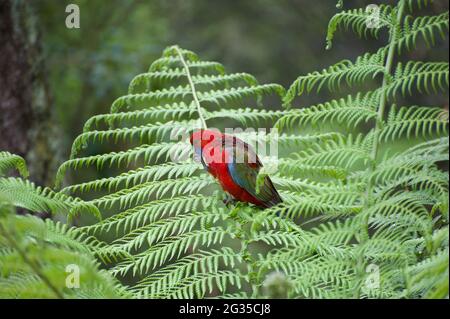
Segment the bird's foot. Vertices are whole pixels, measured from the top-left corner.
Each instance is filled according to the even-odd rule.
[[[238,202],[235,198],[228,194],[227,193],[224,199],[223,198],[223,202],[228,208],[231,205],[236,205],[237,201]]]

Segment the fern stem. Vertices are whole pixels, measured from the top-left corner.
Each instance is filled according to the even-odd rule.
[[[389,77],[392,71],[392,67],[394,59],[395,53],[397,33],[397,26],[403,16],[404,6],[405,5],[404,0],[402,0],[399,4],[395,23],[391,32],[389,42],[390,40],[388,53],[386,59],[385,69],[385,73],[383,77],[383,81],[381,89],[381,94],[379,104],[376,124],[375,129],[375,137],[374,139],[371,157],[373,161],[372,164],[372,169],[374,169],[376,165],[376,160],[378,153],[378,139],[380,131],[383,127],[384,115],[387,102],[387,92],[386,88],[389,83],[390,78]]]
[[[199,100],[197,94],[195,86],[193,82],[192,77],[190,73],[189,67],[186,62],[182,53],[178,46],[174,46],[177,52],[185,70],[191,89],[193,97],[202,126],[203,130],[207,128],[206,122],[203,116]]]
[[[240,208],[239,202],[230,212],[230,219],[228,219],[228,223],[231,228],[235,231],[236,238],[240,239],[240,254],[243,260],[247,263],[248,279],[252,292],[250,297],[254,299],[259,297],[259,287],[258,285],[259,281],[257,277],[260,272],[257,268],[255,260],[250,250],[249,246],[252,236],[251,231],[251,227],[246,227],[250,221],[250,224],[253,220],[252,217]]]
[[[386,88],[389,83],[395,53],[397,33],[397,26],[400,21],[404,11],[404,2],[403,0],[399,2],[397,10],[396,20],[392,27],[390,34],[388,54],[387,55],[385,65],[385,70],[382,83],[379,103],[374,131],[374,136],[371,153],[371,164],[369,168],[369,176],[376,168],[376,164],[379,148],[379,136],[384,124],[384,117],[387,101],[387,93]],[[373,183],[369,178],[366,194],[366,209],[370,204],[371,196],[373,189]],[[368,219],[365,222],[365,226],[366,238],[368,235]]]
[[[377,163],[377,159],[379,148],[379,136],[384,124],[384,117],[387,101],[387,92],[386,88],[389,84],[395,53],[397,33],[397,27],[401,20],[404,11],[405,1],[401,0],[398,4],[396,17],[390,32],[389,43],[389,47],[385,62],[385,69],[381,89],[379,104],[377,112],[377,116],[374,130],[374,134],[370,159],[371,161],[368,174],[369,178],[365,196],[365,210],[371,205],[371,199],[373,191],[373,183],[370,177],[372,172],[376,169]],[[366,216],[363,221],[361,234],[360,243],[365,243],[369,238],[369,216]],[[358,259],[359,270],[364,276],[364,262],[363,264],[364,256],[361,254]],[[355,297],[359,299],[361,291],[361,284],[355,291]]]
[[[64,296],[62,294],[51,282],[40,269],[38,265],[34,263],[31,259],[29,259],[26,253],[16,242],[4,227],[0,223],[0,231],[13,248],[16,250],[25,263],[29,265],[29,266],[42,281],[55,295],[58,299],[64,299]]]
[[[257,298],[258,296],[258,282],[255,276],[257,272],[255,268],[255,262],[254,258],[253,258],[248,246],[249,244],[249,239],[247,238],[241,241],[241,253],[246,260],[248,267],[249,282],[251,286],[252,292],[251,297],[253,298]],[[248,237],[248,233],[244,236]]]

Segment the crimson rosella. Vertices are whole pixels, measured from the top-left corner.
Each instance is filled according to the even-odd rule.
[[[257,155],[251,146],[234,136],[225,134],[215,130],[197,130],[192,133],[190,137],[190,141],[194,148],[195,153],[199,158],[206,170],[218,180],[223,189],[238,201],[250,203],[265,208],[270,207],[282,202],[282,200],[269,177],[266,174],[257,191],[257,178],[262,165]]]

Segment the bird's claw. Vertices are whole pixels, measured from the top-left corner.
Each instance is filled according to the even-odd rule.
[[[237,201],[236,199],[235,199],[231,196],[227,194],[226,193],[226,197],[223,200],[224,205],[228,206],[227,207],[231,205],[236,205]]]

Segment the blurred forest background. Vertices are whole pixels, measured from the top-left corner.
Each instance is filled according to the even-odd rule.
[[[0,98],[0,126],[1,130],[0,148],[25,156],[30,166],[31,179],[41,184],[51,185],[56,167],[69,157],[71,141],[81,132],[84,123],[91,115],[108,112],[112,102],[118,97],[127,93],[128,84],[135,75],[146,72],[152,61],[158,58],[165,47],[175,44],[195,52],[204,60],[214,60],[224,64],[228,72],[247,72],[253,74],[262,83],[276,82],[287,88],[299,75],[324,68],[343,59],[353,59],[364,52],[377,50],[384,39],[377,41],[363,41],[348,33],[342,33],[332,50],[325,50],[325,37],[329,19],[337,12],[335,0],[243,0],[239,1],[201,0],[0,0],[0,35],[4,47],[0,50]],[[414,59],[448,60],[448,41],[444,41],[434,50],[421,49],[414,52]],[[80,7],[80,29],[68,29],[65,24],[66,6],[72,2]],[[19,110],[6,102],[10,98],[22,108],[29,104],[34,115],[24,121]],[[305,106],[331,98],[325,92],[318,97],[313,95],[302,98],[300,104]],[[370,3],[385,3],[387,1],[345,0],[345,8],[363,7]],[[7,75],[8,68],[24,56],[23,74]],[[448,9],[448,1],[436,1],[428,10],[432,13]],[[448,107],[448,101],[442,100],[442,107]],[[23,40],[17,40],[17,29]],[[19,134],[27,134],[23,139]]]

